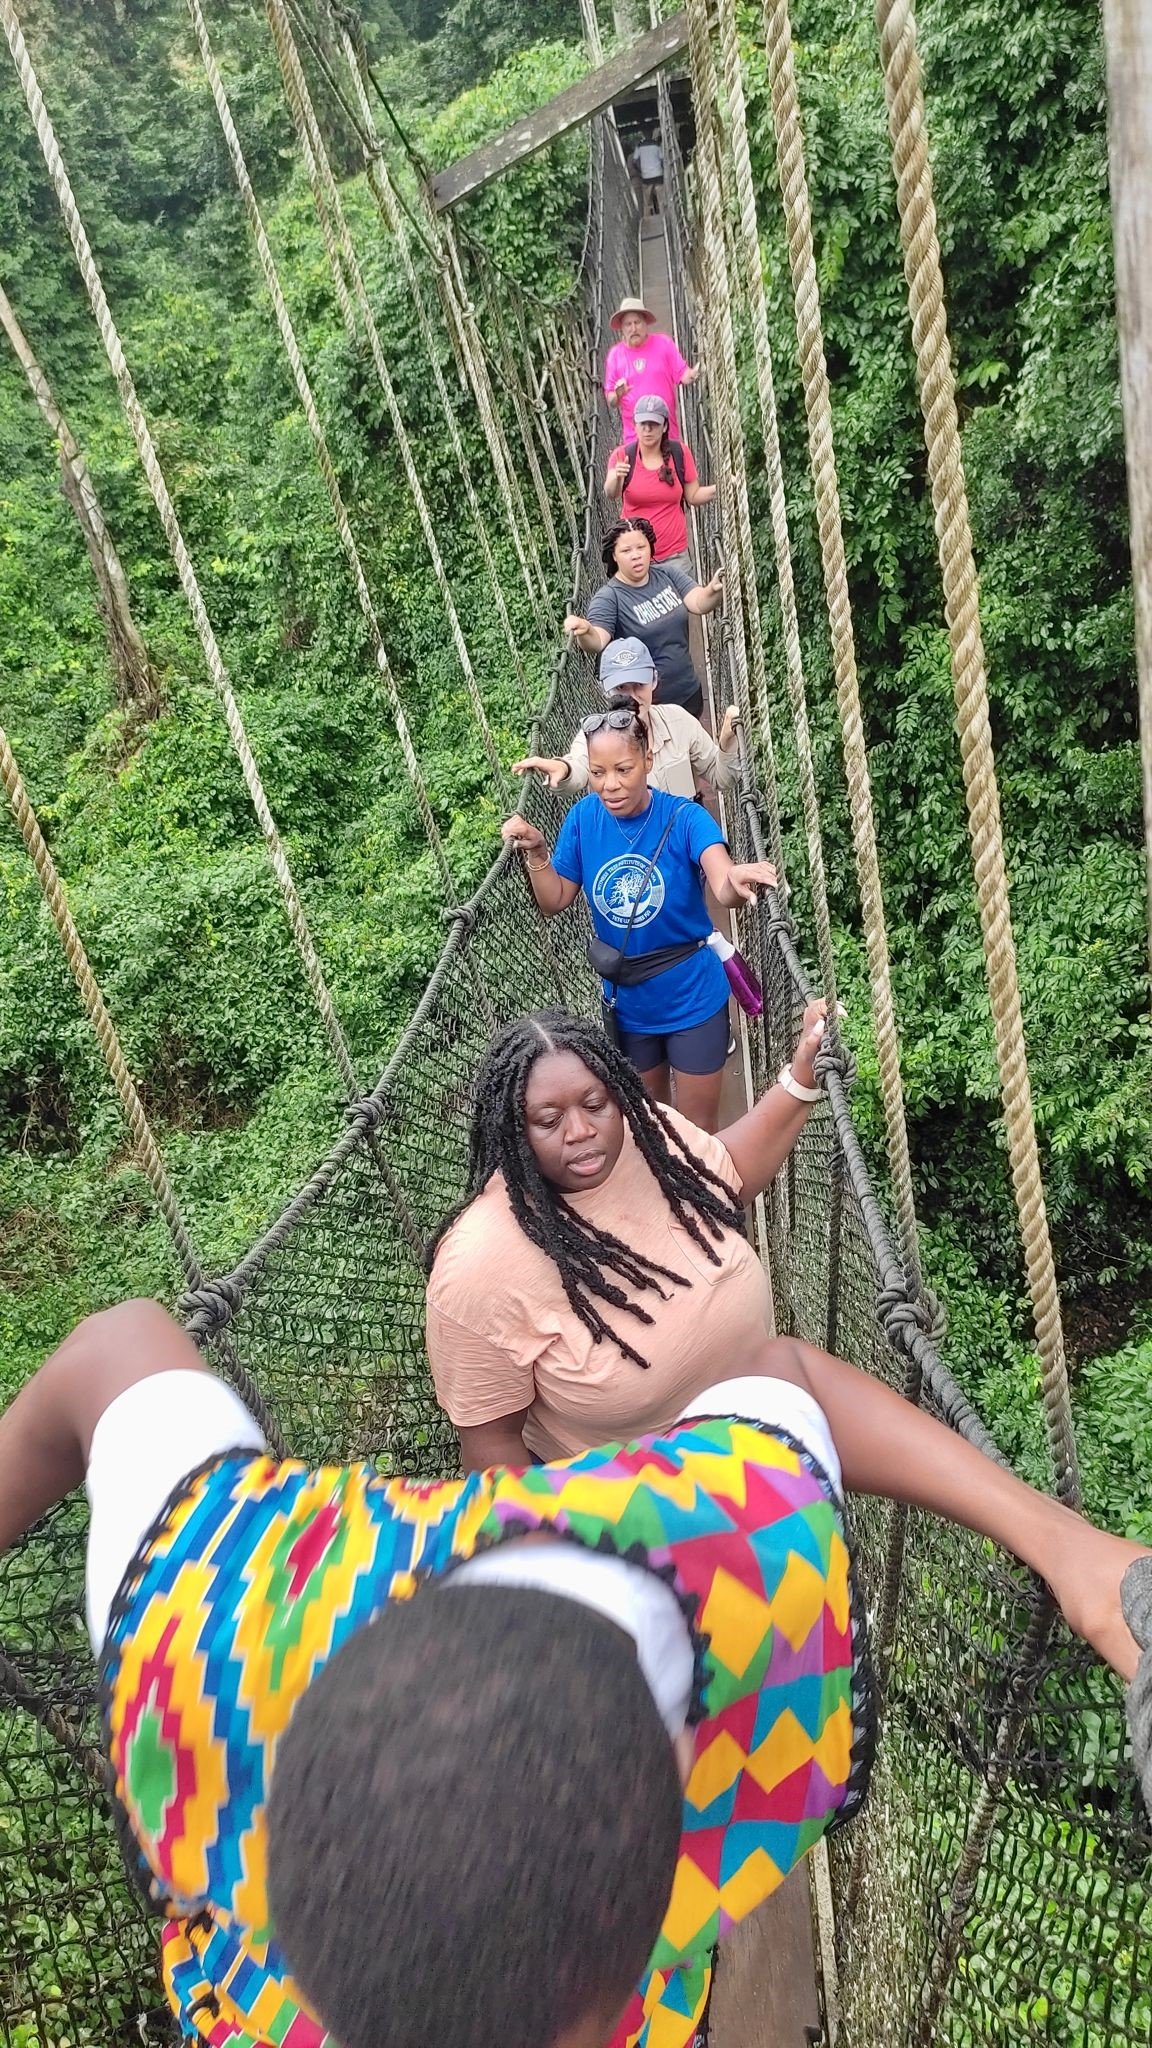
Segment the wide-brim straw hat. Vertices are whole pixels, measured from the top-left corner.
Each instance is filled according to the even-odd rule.
[[[655,325],[656,317],[639,299],[625,298],[610,317],[610,329],[617,332],[625,316],[629,314],[637,314],[651,325]]]

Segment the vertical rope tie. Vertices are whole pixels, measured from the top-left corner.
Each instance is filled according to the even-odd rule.
[[[116,1031],[68,904],[66,893],[34,812],[6,733],[0,728],[0,783],[7,797],[84,1008],[94,1032],[130,1133],[136,1158],[147,1179],[172,1243],[186,1291],[198,1291],[204,1287],[203,1271]],[[279,1455],[285,1447],[275,1416],[246,1368],[242,1366],[230,1341],[220,1345],[220,1360],[227,1375],[259,1425],[270,1447]]]
[[[190,14],[219,120],[243,202],[293,378],[368,631],[378,672],[424,829],[449,902],[456,902],[454,883],[383,640],[382,634],[325,436],[284,297],[223,84],[216,62],[199,0],[188,0]],[[12,0],[0,0],[8,8]]]
[[[878,0],[876,11],[884,73],[911,322],[945,603],[970,836],[1011,1170],[1040,1361],[1043,1409],[1057,1492],[1070,1506],[1080,1505],[1080,1486],[1054,1259],[1047,1221],[1026,1053],[991,731],[977,580],[960,441],[914,15],[906,0]]]
[[[562,571],[565,557],[554,518],[552,498],[540,460],[538,427],[526,405],[522,378],[500,309],[489,270],[483,264],[480,269],[479,283],[496,338],[494,357],[499,373],[502,388],[511,398],[523,457],[533,482],[538,512],[548,549],[556,571]]]
[[[365,167],[368,184],[386,228],[400,256],[459,473],[463,481],[473,527],[485,563],[494,602],[526,707],[530,694],[522,658],[492,546],[487,519],[479,501],[452,400],[440,362],[438,341],[433,329],[424,289],[411,251],[408,227],[391,186],[371,108],[347,29],[339,31],[346,63],[366,136]]]
[[[306,917],[251,749],[241,716],[172,501],[138,397],[23,34],[13,0],[0,0],[0,18],[117,388],[124,413],[162,525],[201,646],[209,676],[220,699],[230,735],[261,830],[300,958],[342,1081],[351,1098],[359,1093],[349,1050],[332,1001]]]
[[[708,21],[707,0],[689,0],[688,15],[693,86],[700,115],[696,160],[701,189],[700,223],[709,278],[708,296],[714,342],[709,369],[716,395],[715,418],[720,430],[717,467],[723,523],[736,542],[732,621],[734,627],[737,681],[743,678],[740,708],[747,721],[751,711],[746,675],[751,670],[760,740],[771,857],[783,882],[785,866],[747,484],[747,459],[741,415],[730,280],[723,222],[725,213],[718,133],[715,124],[718,89]]]
[[[506,501],[509,522],[519,554],[524,557],[524,568],[539,625],[550,634],[553,629],[549,582],[542,563],[535,532],[520,485],[519,475],[496,400],[485,356],[474,302],[468,287],[454,228],[448,216],[435,216],[426,201],[430,231],[437,234],[448,260],[440,276],[442,300],[464,361],[469,382],[478,410],[501,492]]]
[[[506,810],[510,805],[510,791],[490,727],[433,522],[384,353],[379,332],[324,141],[316,117],[283,0],[266,0],[266,11],[319,220],[329,222],[327,243],[334,284],[343,272],[350,281],[356,307],[369,347],[445,612],[459,666],[498,798]]]
[[[837,701],[865,943],[889,1168],[901,1256],[910,1297],[927,1302],[920,1257],[886,925],[858,679],[832,427],[831,407],[787,0],[767,0],[764,17],[779,183],[782,197],[824,582],[830,629]]]
[[[186,1287],[201,1286],[203,1273],[115,1029],[70,910],[61,880],[35,815],[6,734],[0,728],[0,779],[33,867],[82,1002],[91,1023],[130,1130],[137,1158],[148,1180],[172,1240]]]
[[[753,358],[766,465],[787,682],[793,725],[812,894],[813,915],[823,991],[833,1018],[836,1010],[836,980],[819,803],[817,793],[796,600],[766,298],[734,0],[719,0],[717,16],[728,118],[728,133],[738,207],[735,229],[751,329]]]

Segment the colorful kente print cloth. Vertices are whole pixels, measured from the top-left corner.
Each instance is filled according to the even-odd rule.
[[[682,1848],[663,1932],[613,2048],[687,2048],[707,1999],[710,1950],[726,1929],[762,1902],[828,1827],[860,1804],[871,1730],[841,1513],[823,1476],[791,1441],[748,1422],[695,1418],[666,1437],[590,1451],[564,1463],[426,1484],[383,1478],[368,1466],[318,1469],[244,1453],[221,1458],[186,1482],[142,1547],[115,1603],[105,1651],[105,1708],[110,1757],[150,1894],[170,1918],[164,1934],[165,1986],[187,2040],[228,2048],[318,2048],[329,2039],[296,1992],[268,1921],[264,1804],[278,1738],[312,1676],[388,1599],[412,1597],[422,1580],[492,1544],[543,1528],[646,1564],[671,1582],[693,1626],[697,1657],[696,1754],[685,1797]]]

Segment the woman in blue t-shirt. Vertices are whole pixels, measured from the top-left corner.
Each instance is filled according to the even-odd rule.
[[[502,835],[522,850],[536,903],[548,918],[564,912],[583,890],[596,936],[589,958],[602,976],[611,964],[614,978],[602,981],[608,1017],[621,1046],[657,1100],[668,1101],[674,1080],[676,1106],[692,1123],[715,1132],[728,1042],[728,984],[721,962],[707,943],[714,927],[703,895],[706,880],[720,906],[735,909],[777,879],[770,863],[734,864],[719,827],[699,804],[648,787],[652,759],[647,731],[629,700],[622,700],[583,722],[588,748],[590,792],[567,813],[553,854],[538,828],[517,814],[504,823]]]

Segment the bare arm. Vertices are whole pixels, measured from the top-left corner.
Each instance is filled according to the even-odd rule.
[[[559,875],[552,866],[550,850],[541,832],[517,813],[502,825],[502,837],[517,846],[524,856],[525,865],[534,898],[541,912],[548,918],[558,915],[568,908],[580,892],[580,884]]]
[[[722,600],[723,592],[723,574],[718,570],[706,585],[697,584],[686,594],[683,601],[687,610],[694,615],[708,615],[718,607]]]
[[[44,1513],[83,1482],[95,1425],[117,1396],[136,1383],[164,1371],[208,1370],[195,1346],[163,1308],[152,1300],[132,1300],[85,1318],[44,1363],[0,1419],[0,1551],[17,1541]]]
[[[798,1140],[814,1105],[795,1098],[777,1083],[743,1117],[718,1135],[740,1177],[742,1201],[747,1205],[766,1190]],[[803,1088],[816,1086],[813,1063],[823,1036],[826,1005],[821,998],[806,1009],[797,1047],[790,1062],[793,1077]]]
[[[564,629],[584,652],[595,655],[602,651],[609,643],[612,636],[606,629],[591,623],[579,615],[570,614],[565,618]]]
[[[696,720],[692,719],[693,730],[689,740],[689,753],[692,766],[697,775],[707,778],[718,789],[731,787],[738,778],[740,765],[738,748],[735,742],[735,714],[730,710],[726,715],[717,740],[713,739]]]
[[[481,1425],[458,1428],[464,1474],[487,1470],[495,1466],[523,1467],[532,1461],[523,1441],[523,1427],[529,1410],[523,1409]]]
[[[692,480],[685,485],[684,492],[684,498],[686,503],[691,506],[698,506],[707,504],[713,501],[717,494],[717,485],[703,485],[697,480]]]
[[[605,497],[614,502],[622,496],[628,473],[628,465],[627,460],[622,461],[616,460],[609,463],[604,482]]]
[[[990,1539],[1020,1559],[1048,1583],[1070,1625],[1127,1680],[1135,1674],[1139,1651],[1120,1613],[1120,1582],[1129,1564],[1145,1552],[1143,1546],[1104,1533],[1050,1497],[1039,1493],[882,1383],[798,1339],[771,1339],[754,1370],[806,1386],[824,1410],[842,1463],[845,1485],[852,1491],[879,1495],[932,1512]]]
[[[518,774],[539,773],[543,775],[552,789],[559,788],[570,781],[572,769],[569,757],[551,757],[529,756],[511,764],[511,773]]]
[[[700,864],[718,902],[725,908],[733,909],[754,901],[760,889],[775,885],[777,879],[774,867],[768,862],[734,863],[726,846],[718,843],[704,850]]]

